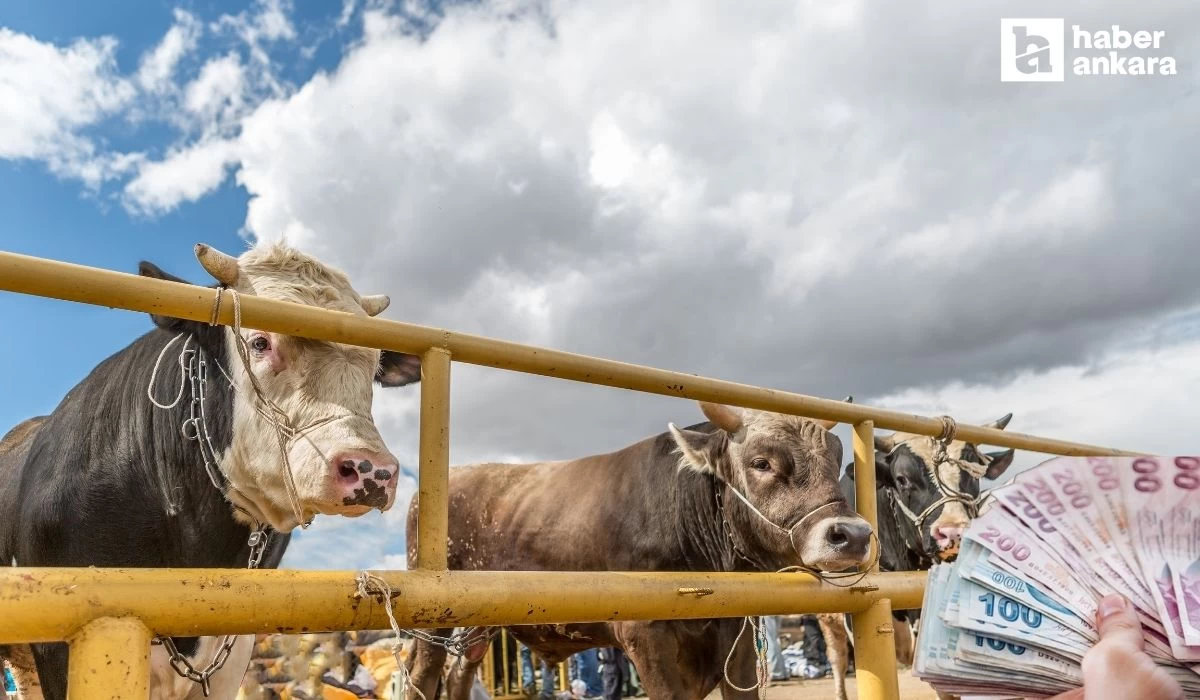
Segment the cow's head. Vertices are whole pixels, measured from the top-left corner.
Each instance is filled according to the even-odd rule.
[[[870,554],[871,527],[851,509],[838,486],[842,445],[825,423],[784,415],[701,402],[701,410],[716,427],[712,433],[680,429],[672,424],[668,427],[681,455],[680,467],[713,475],[724,484],[722,500],[726,523],[737,546],[751,550],[746,553],[757,561],[806,566],[837,572],[865,562]],[[743,495],[750,508],[737,496]]]
[[[420,381],[419,357],[242,328],[238,339],[233,329],[155,315],[154,322],[169,332],[189,334],[220,361],[220,371],[210,368],[208,381],[233,384],[231,445],[220,451],[220,467],[229,481],[231,501],[255,518],[285,532],[298,525],[296,509],[302,522],[319,513],[360,517],[374,508],[386,511],[393,504],[398,476],[397,462],[379,434],[372,417],[373,380],[388,388]],[[251,296],[297,303],[358,316],[375,316],[388,306],[388,297],[358,295],[344,273],[282,243],[256,247],[235,258],[203,245],[196,246],[196,254],[203,267],[223,286],[235,290],[243,298]],[[181,281],[144,262],[142,275]],[[288,425],[282,450],[276,422]],[[287,464],[295,487],[295,499],[289,492]],[[282,411],[283,421],[275,421],[273,405]],[[231,305],[231,296],[226,294],[223,304]]]
[[[962,441],[951,441],[945,449],[946,460],[937,465],[938,441],[931,437],[903,433],[875,437],[877,486],[890,491],[888,495],[896,505],[894,514],[904,542],[920,557],[930,560],[951,558],[956,554],[963,533],[970,521],[969,506],[962,501],[978,499],[981,478],[996,479],[1011,465],[1014,455],[1013,449],[988,453],[981,452],[976,445]],[[1005,428],[1013,415],[1009,414],[985,426],[999,429]]]

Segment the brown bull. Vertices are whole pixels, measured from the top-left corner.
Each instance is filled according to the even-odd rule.
[[[773,571],[796,564],[836,572],[867,561],[871,528],[849,507],[838,485],[842,448],[826,424],[783,415],[700,403],[709,422],[681,430],[670,424],[669,431],[613,452],[573,460],[522,465],[487,464],[450,471],[449,567],[456,570],[694,571]],[[741,618],[682,621],[648,621],[512,627],[511,634],[552,664],[591,647],[621,646],[634,663],[647,693],[656,700],[696,700],[721,687],[723,698],[755,698],[756,692],[739,692],[724,681],[723,670],[742,623]],[[442,647],[418,642],[410,661],[414,684],[430,700],[435,697],[446,653]],[[754,643],[747,633],[735,650],[729,665],[730,680],[741,688],[755,685]],[[446,687],[449,698],[466,699],[483,650],[476,649],[458,662]],[[409,560],[415,562],[416,499],[409,511]]]

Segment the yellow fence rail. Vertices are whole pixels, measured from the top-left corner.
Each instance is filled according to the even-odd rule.
[[[853,424],[853,448],[858,510],[875,528],[874,427],[934,436],[943,432],[942,420],[376,318],[368,318],[243,295],[241,309],[243,327],[316,339],[422,355],[417,569],[382,574],[400,595],[395,601],[395,616],[403,627],[432,627],[671,619],[848,612],[854,619],[859,697],[865,700],[896,700],[898,691],[890,610],[920,607],[925,577],[923,573],[871,573],[852,589],[837,588],[804,574],[743,573],[565,572],[447,572],[450,374],[454,361],[649,393],[708,401]],[[63,641],[70,642],[69,699],[80,700],[114,697],[147,697],[150,635],[203,635],[379,629],[389,627],[382,605],[356,597],[355,572],[265,570],[37,568],[0,568],[0,643]],[[15,254],[0,252],[0,290],[209,322],[218,290]],[[972,442],[1061,455],[1123,455],[1136,453],[959,423],[956,436]],[[218,323],[232,325],[233,303],[221,302]],[[680,589],[710,588],[712,594],[698,597]]]

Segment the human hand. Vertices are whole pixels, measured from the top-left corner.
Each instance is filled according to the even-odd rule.
[[[1129,602],[1120,595],[1108,595],[1099,602],[1097,614],[1097,626],[1100,639],[1085,655],[1082,661],[1084,686],[1053,697],[1051,700],[1126,700],[1132,698],[1143,700],[1182,700],[1184,696],[1181,686],[1144,651],[1144,640],[1141,625]]]

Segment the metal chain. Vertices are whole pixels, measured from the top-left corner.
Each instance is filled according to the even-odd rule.
[[[458,657],[464,656],[469,648],[481,642],[489,645],[499,631],[499,627],[489,627],[481,637],[478,633],[481,627],[469,627],[447,637],[436,635],[416,629],[402,628],[394,616],[392,600],[394,596],[390,584],[384,579],[367,571],[360,571],[356,577],[357,588],[355,596],[360,598],[371,597],[384,606],[392,630],[396,637],[392,650],[396,660],[401,689],[412,689],[424,700],[425,696],[421,690],[413,685],[406,666],[401,658],[402,639],[406,635],[414,639],[443,647],[451,655]]]
[[[225,635],[221,645],[211,662],[202,670],[197,670],[193,665],[177,648],[172,638],[159,636],[155,637],[151,643],[157,645],[162,645],[169,657],[172,668],[179,675],[200,685],[204,696],[208,697],[210,693],[209,679],[225,665],[238,638],[236,635]],[[253,570],[259,567],[269,539],[268,526],[259,525],[251,534],[248,540],[250,551],[247,568]]]

